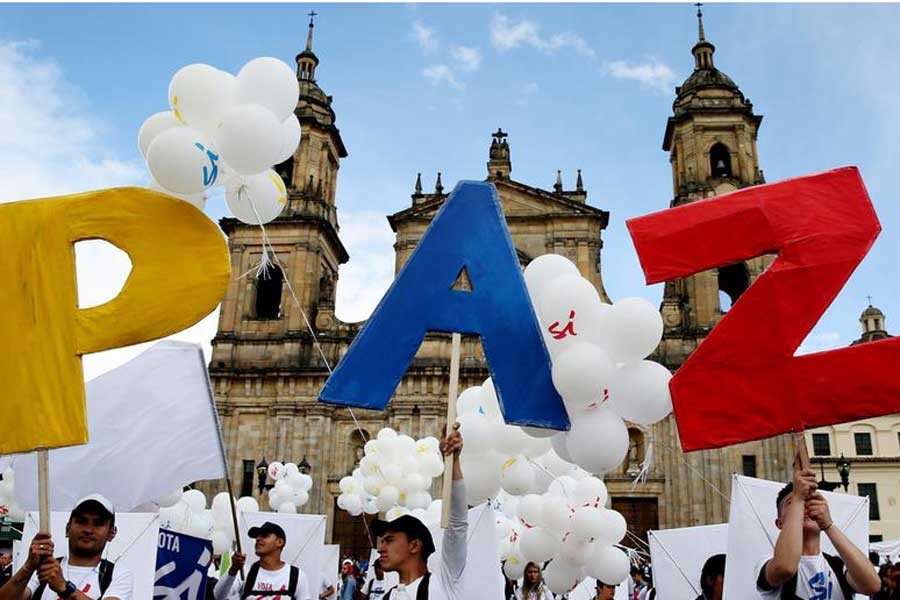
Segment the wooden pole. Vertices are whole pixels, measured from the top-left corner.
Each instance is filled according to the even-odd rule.
[[[807,470],[811,468],[811,463],[808,452],[804,431],[794,432],[793,436],[795,452],[795,467],[801,470]]]
[[[456,404],[458,393],[461,333],[452,333],[452,343],[450,372],[447,413],[447,423],[446,432],[450,433],[456,420]],[[450,501],[454,463],[454,454],[444,456],[444,468],[442,488],[442,505],[441,528],[446,529],[449,525]]]
[[[45,447],[37,450],[38,467],[39,505],[39,529],[41,532],[50,533],[51,525],[51,518],[49,496],[49,451]]]
[[[232,489],[232,482],[226,466],[226,487],[231,509],[237,552],[242,553],[242,548],[235,501]],[[242,579],[245,579],[244,570],[242,566],[241,571],[241,575]]]

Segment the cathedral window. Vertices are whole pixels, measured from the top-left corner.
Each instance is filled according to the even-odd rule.
[[[257,319],[279,319],[281,316],[281,302],[283,283],[283,274],[280,268],[272,264],[265,272],[260,274],[256,281],[256,300],[255,304],[256,312]]]
[[[718,269],[718,282],[720,301],[720,311],[724,313],[732,306],[750,285],[750,278],[748,268],[744,262],[722,267]]]
[[[719,142],[710,147],[710,171],[713,178],[732,177],[731,158],[731,154],[727,146]]]

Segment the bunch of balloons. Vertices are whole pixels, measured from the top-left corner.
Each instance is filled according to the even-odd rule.
[[[408,512],[425,522],[434,521],[428,514],[440,516],[440,503],[432,500],[430,493],[432,479],[443,474],[444,462],[440,452],[438,440],[432,436],[417,440],[388,428],[378,431],[376,438],[365,443],[363,458],[351,476],[346,476],[339,481],[341,493],[337,500],[338,506],[354,516],[384,512],[389,520]]]
[[[160,498],[156,502],[160,507],[159,519],[160,527],[211,540],[215,554],[224,554],[229,552],[234,542],[234,528],[229,497],[225,491],[213,497],[211,507],[207,509],[207,498],[201,490],[192,489],[183,492],[179,490]],[[259,512],[259,506],[253,497],[243,497],[236,501],[237,512]]]
[[[662,337],[663,325],[659,311],[649,302],[640,298],[625,298],[611,305],[603,303],[591,282],[581,276],[576,266],[562,255],[549,254],[538,257],[525,268],[524,277],[552,362],[552,379],[565,404],[571,423],[571,431],[552,436],[551,443],[557,454],[592,473],[601,474],[617,467],[627,454],[629,442],[625,420],[648,427],[666,417],[673,410],[668,385],[672,375],[663,365],[646,359],[656,348]]]
[[[275,482],[274,487],[268,491],[269,503],[270,507],[278,512],[285,513],[296,513],[298,509],[307,503],[309,499],[309,493],[313,483],[312,478],[307,474],[301,472],[295,463],[281,463],[276,461],[269,464],[268,469],[268,474]]]
[[[5,517],[14,522],[24,522],[26,515],[25,511],[19,506],[14,497],[14,490],[15,474],[12,467],[6,467],[2,473],[2,479],[0,479],[0,518]]]
[[[615,585],[625,580],[629,572],[628,556],[615,545],[621,542],[626,533],[626,520],[617,511],[606,508],[607,490],[601,479],[578,472],[579,479],[569,475],[563,475],[554,480],[545,493],[524,495],[512,506],[514,514],[499,512],[497,519],[497,532],[501,557],[507,577],[517,579],[521,577],[528,562],[542,564],[551,561],[545,569],[545,581],[552,592],[560,594],[570,591],[587,575]]]
[[[252,60],[242,67],[236,76],[205,64],[192,64],[177,70],[170,83],[168,93],[170,110],[155,113],[144,122],[138,134],[138,144],[153,179],[150,187],[189,201],[202,210],[208,190],[217,185],[225,185],[226,201],[233,215],[245,223],[260,224],[273,220],[280,214],[287,201],[287,192],[281,177],[271,168],[292,156],[300,142],[301,130],[295,111],[299,96],[299,85],[294,71],[282,61],[268,56]]]

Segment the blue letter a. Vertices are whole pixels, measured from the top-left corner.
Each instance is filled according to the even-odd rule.
[[[384,410],[428,330],[480,335],[503,416],[508,424],[539,426],[565,430],[569,427],[568,415],[551,379],[551,365],[494,186],[483,182],[461,182],[443,205],[394,282],[321,391],[319,400],[325,403]],[[467,271],[472,288],[470,292],[452,289],[463,268]]]

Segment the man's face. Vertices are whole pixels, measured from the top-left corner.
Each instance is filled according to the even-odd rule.
[[[285,542],[273,533],[267,533],[258,536],[255,540],[255,553],[260,557],[268,556],[274,553],[280,554]]]
[[[352,564],[350,563],[343,563],[342,566],[341,570],[342,574],[346,576],[350,574],[352,568]]]
[[[787,495],[781,504],[776,521],[776,525],[779,529],[783,529],[783,516],[786,512],[788,508],[796,499],[793,493]],[[804,516],[803,527],[803,535],[814,535],[820,533],[821,530],[816,522],[808,517],[805,512]]]
[[[615,595],[615,586],[604,584],[597,586],[597,600],[613,600]]]
[[[112,540],[115,534],[111,519],[106,515],[91,511],[84,511],[72,515],[66,527],[66,534],[68,538],[70,551],[79,556],[95,556],[101,554],[107,542]]]
[[[410,540],[405,533],[388,531],[380,538],[378,546],[379,558],[382,568],[386,571],[390,571],[395,570],[412,556],[419,556],[421,551],[422,544],[420,540]]]
[[[4,567],[10,564],[12,560],[11,554],[7,553],[0,553],[0,567]]]

